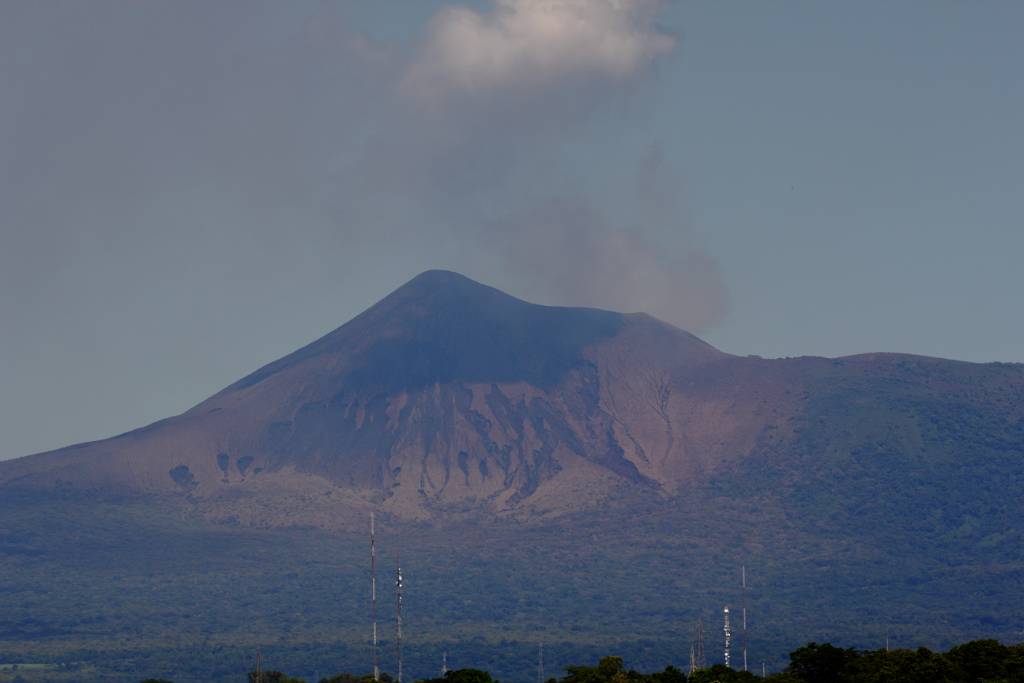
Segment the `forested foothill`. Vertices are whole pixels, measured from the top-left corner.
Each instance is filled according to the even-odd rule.
[[[934,652],[928,649],[861,650],[811,642],[790,653],[789,664],[784,671],[762,676],[749,671],[741,671],[719,664],[687,673],[672,665],[659,672],[643,673],[627,669],[621,657],[605,656],[594,666],[569,666],[562,678],[549,677],[545,683],[750,683],[761,680],[777,683],[1024,683],[1024,643],[1008,646],[993,640],[976,640],[956,646],[945,652]],[[479,669],[465,668],[446,672],[441,678],[419,679],[415,683],[501,683],[487,672]],[[307,683],[302,679],[294,678],[276,670],[259,673],[249,672],[248,683]],[[320,679],[318,683],[374,683],[371,675],[341,674]],[[385,673],[380,676],[381,683],[394,683],[393,677]],[[141,683],[158,683],[156,679],[147,679]]]

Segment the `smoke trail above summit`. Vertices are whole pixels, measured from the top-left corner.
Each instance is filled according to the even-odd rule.
[[[364,183],[360,197],[388,188],[388,194],[412,205],[460,248],[454,268],[474,273],[498,271],[498,284],[537,301],[650,312],[689,329],[700,330],[720,320],[727,307],[727,292],[714,259],[700,247],[679,200],[681,182],[661,153],[657,139],[613,140],[608,129],[643,125],[645,100],[657,86],[657,66],[674,56],[677,38],[657,26],[658,1],[498,0],[486,12],[449,4],[430,18],[417,51],[399,71],[392,109],[399,115],[376,133],[347,187]],[[614,161],[605,170],[587,163],[596,149]]]

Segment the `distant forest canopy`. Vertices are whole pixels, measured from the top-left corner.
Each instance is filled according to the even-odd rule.
[[[660,672],[646,674],[626,669],[622,657],[603,657],[596,666],[570,666],[562,679],[550,678],[545,683],[750,683],[761,680],[777,683],[1024,683],[1024,643],[1007,646],[995,640],[976,640],[956,646],[943,653],[934,652],[926,648],[887,650],[859,650],[812,642],[790,653],[790,662],[784,671],[762,678],[761,672],[737,671],[720,663],[688,673],[670,665]],[[415,683],[500,683],[487,672],[479,669],[460,669],[446,672],[443,677],[419,680]],[[248,674],[248,683],[307,683],[277,671],[265,671],[258,675],[255,671]],[[373,675],[340,674],[332,677],[321,678],[318,683],[373,683]],[[381,683],[396,683],[388,673],[380,676]],[[141,683],[171,683],[158,679],[147,679]]]

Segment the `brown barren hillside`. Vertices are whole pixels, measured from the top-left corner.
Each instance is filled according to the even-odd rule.
[[[692,335],[646,315],[532,305],[451,272],[431,271],[421,274],[348,323],[302,349],[260,369],[183,414],[120,436],[0,464],[0,487],[23,490],[176,497],[212,518],[263,526],[347,526],[372,508],[399,518],[442,521],[453,516],[509,516],[523,520],[573,512],[631,498],[667,500],[718,475],[769,460],[798,480],[806,463],[793,468],[809,437],[857,450],[862,439],[897,437],[906,458],[926,447],[928,427],[899,407],[911,399],[927,403],[959,401],[985,411],[1012,431],[1020,427],[1024,406],[1020,366],[980,366],[918,357],[877,354],[838,359],[808,358],[768,360],[724,354]],[[841,414],[807,420],[826,407]]]

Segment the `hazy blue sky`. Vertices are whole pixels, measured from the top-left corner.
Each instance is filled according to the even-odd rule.
[[[1024,194],[1024,2],[684,2],[577,0],[277,2],[7,0],[0,12],[0,459],[107,436],[180,412],[246,373],[334,328],[422,270],[447,267],[534,301],[651,311],[734,353],[773,356],[893,350],[978,361],[1024,361],[1022,198]]]

